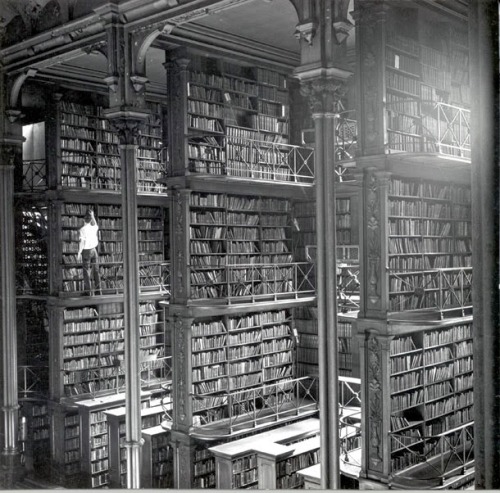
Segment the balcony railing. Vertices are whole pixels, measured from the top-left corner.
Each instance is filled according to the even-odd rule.
[[[315,292],[315,267],[313,263],[304,262],[296,263],[270,264],[232,264],[212,270],[208,269],[198,269],[191,266],[191,299],[210,299],[225,298],[229,304],[233,302],[250,302],[261,299],[275,300],[313,296]]]
[[[49,374],[49,370],[48,366],[18,366],[18,393],[20,399],[33,399],[42,397],[46,397],[48,389]]]
[[[474,423],[470,422],[436,435],[422,435],[409,436],[403,433],[394,432],[390,433],[392,450],[402,450],[407,456],[407,464],[416,466],[420,472],[425,467],[425,474],[418,473],[416,469],[408,468],[393,474],[393,482],[397,484],[402,480],[411,481],[413,486],[417,488],[427,486],[432,483],[436,486],[442,486],[447,479],[466,474],[465,470],[472,467],[474,463]]]
[[[424,129],[437,139],[435,143],[437,152],[441,154],[460,157],[467,159],[471,158],[470,139],[470,111],[459,107],[443,103],[437,103],[433,111],[431,118],[424,119],[423,124],[432,126]]]
[[[65,188],[73,188],[91,190],[121,191],[121,160],[117,157],[106,160],[106,165],[98,164],[95,160],[79,167],[75,163],[70,169],[67,165],[63,165],[63,172],[60,178],[60,185]],[[162,181],[167,175],[167,164],[152,158],[137,157],[137,193],[166,193],[166,186]],[[47,190],[48,186],[47,177],[47,165],[45,160],[24,160],[23,165],[23,173],[20,192],[33,192]]]
[[[27,160],[23,161],[23,173],[21,186],[21,190],[25,192],[33,192],[45,190],[47,189],[47,167],[45,159],[39,160]]]
[[[242,390],[222,392],[215,394],[191,394],[194,414],[193,434],[201,436],[218,436],[229,435],[235,432],[259,427],[274,422],[296,416],[315,413],[318,409],[318,404],[314,394],[316,379],[312,377],[303,377],[266,384],[258,387]],[[216,407],[220,410],[217,414],[210,412]]]
[[[141,388],[148,389],[160,387],[163,388],[172,378],[172,356],[163,356],[146,362],[142,362],[140,372]]]
[[[170,293],[170,263],[162,261],[141,261],[139,264],[140,293],[151,291],[166,293]],[[122,294],[124,289],[123,270],[123,262],[100,262],[99,267],[100,279],[101,283],[100,288],[100,294]],[[80,295],[86,291],[83,279],[83,269],[81,264],[64,264],[64,269],[62,278],[63,288],[61,295],[67,296],[76,295]],[[99,294],[93,285],[92,293]]]
[[[309,147],[256,140],[226,137],[226,146],[227,160],[224,174],[233,177],[282,182],[307,183],[312,183],[314,179],[314,150]]]
[[[422,114],[408,114],[407,105],[414,105],[416,100],[399,101],[387,104],[388,124],[388,149],[396,151],[415,153],[437,153],[444,156],[454,157],[470,161],[471,154],[470,142],[470,111],[461,107],[439,102],[422,102]]]
[[[389,280],[390,290],[389,300],[390,304],[390,311],[394,312],[427,309],[432,309],[442,312],[460,310],[463,315],[472,308],[472,267],[461,267],[459,268],[446,268],[412,272],[404,272],[392,273]]]
[[[361,379],[339,376],[339,420],[340,462],[341,470],[346,474],[353,477],[358,477],[361,467]]]

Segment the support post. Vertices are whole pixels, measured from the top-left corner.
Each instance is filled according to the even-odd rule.
[[[136,113],[119,112],[115,114],[108,112],[108,117],[111,123],[118,131],[122,173],[122,217],[123,223],[124,285],[125,359],[126,429],[126,437],[125,442],[127,461],[127,488],[140,488],[140,475],[141,463],[140,450],[142,443],[141,421],[140,374],[140,339],[139,288],[140,290],[137,216],[137,165],[136,160],[138,144],[139,128],[147,116]]]
[[[317,250],[316,257],[317,281],[318,329],[319,390],[321,430],[321,488],[326,489],[338,489],[340,484],[338,404],[337,319],[336,235],[335,154],[335,125],[340,101],[346,90],[346,82],[351,73],[336,69],[334,75],[325,70],[320,77],[309,78],[300,73],[302,86],[301,91],[310,101],[315,128],[315,162]]]
[[[0,406],[2,417],[2,437],[0,457],[1,465],[0,486],[11,489],[22,473],[21,456],[18,440],[18,420],[19,408],[18,399],[16,301],[15,264],[14,194],[14,168],[22,164],[22,135],[20,123],[14,118],[10,120],[4,116],[9,111],[2,111],[3,121],[0,134],[0,281],[1,316],[0,335],[2,361],[1,365],[2,389]],[[5,93],[5,78],[2,74],[0,92]],[[19,116],[19,112],[13,112],[11,116]],[[0,109],[6,110],[2,101]]]
[[[137,152],[141,130],[149,115],[145,105],[145,86],[148,80],[145,76],[136,74],[137,49],[148,34],[147,30],[137,35],[128,30],[116,0],[111,0],[95,10],[105,24],[107,38],[108,76],[105,80],[109,89],[109,107],[104,113],[118,134],[121,164],[122,214],[123,225],[124,295],[125,348],[124,361],[126,370],[125,377],[126,436],[125,440],[127,463],[127,488],[140,488],[140,481],[142,434],[141,428],[140,333],[139,295],[140,291],[137,202]]]
[[[496,490],[500,488],[500,476],[497,471],[500,458],[500,381],[496,372],[500,356],[499,311],[499,236],[500,232],[499,207],[499,96],[499,2],[492,0],[473,0],[469,8],[470,20],[469,33],[471,53],[471,89],[472,185],[472,221],[473,295],[474,317],[473,321],[474,381],[474,433],[475,489]]]

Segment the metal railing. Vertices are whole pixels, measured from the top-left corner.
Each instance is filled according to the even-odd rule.
[[[286,418],[318,411],[318,403],[314,395],[314,388],[317,380],[313,377],[302,377],[262,385],[258,387],[241,390],[221,392],[214,394],[191,394],[194,416],[193,430],[197,433],[202,434],[204,429],[218,430],[220,433],[228,435],[238,430],[254,428],[264,424]],[[216,406],[220,411],[216,414],[211,412]]]
[[[411,272],[403,272],[391,273],[389,281],[390,289],[389,303],[391,311],[402,311],[426,309],[435,309],[441,312],[460,309],[464,311],[472,308],[472,267],[460,267],[458,268],[445,268]]]
[[[258,299],[271,299],[296,298],[315,294],[315,264],[308,262],[298,262],[296,263],[268,264],[232,264],[212,270],[208,269],[198,269],[194,267],[190,268],[191,280],[191,299],[226,298],[229,304],[233,301],[242,302],[251,302]]]
[[[47,179],[47,165],[45,159],[41,159],[37,160],[27,160],[23,161],[23,171],[21,187],[21,191],[26,192],[34,192],[44,190],[46,190],[48,186]]]
[[[139,264],[139,270],[140,292],[152,291],[166,293],[170,293],[170,263],[163,261],[141,261]],[[96,290],[94,285],[91,290],[95,295],[104,294],[122,294],[124,289],[123,270],[123,262],[99,262],[100,286],[100,290]],[[62,290],[61,295],[65,296],[69,296],[74,294],[79,295],[87,291],[84,285],[82,264],[61,264],[64,267],[62,277]]]
[[[172,356],[163,356],[150,361],[140,363],[140,374],[141,388],[148,388],[159,387],[164,388],[164,385],[172,379]]]
[[[314,179],[314,149],[303,146],[231,137],[226,137],[226,149],[227,157],[224,175],[241,178],[250,178],[259,180],[302,183],[312,183]]]
[[[390,432],[392,450],[400,450],[407,454],[406,464],[421,464],[425,463],[426,471],[425,477],[414,476],[410,473],[405,473],[405,470],[394,473],[394,479],[407,479],[413,481],[432,482],[442,485],[447,478],[464,474],[466,468],[472,467],[474,463],[474,422],[469,422],[437,435],[424,435],[416,434],[412,436],[399,432]]]
[[[422,112],[415,113],[415,99],[401,100],[386,104],[389,122],[388,139],[388,149],[405,152],[432,152],[447,156],[470,160],[471,154],[470,119],[470,110],[440,102],[432,102],[422,101]]]
[[[462,158],[470,159],[471,155],[470,116],[470,111],[459,107],[443,103],[437,103],[435,108],[433,117],[437,120],[437,127],[435,130],[437,139],[436,144],[438,152],[442,154],[461,157]]]
[[[361,445],[361,379],[341,376],[339,376],[339,429],[340,457],[341,463],[344,469],[348,467],[351,469],[351,474],[358,475],[361,467],[361,454],[353,451],[360,451]]]
[[[341,409],[346,408],[359,408],[359,411],[361,411],[361,379],[357,378],[348,377],[342,376],[338,376],[339,384],[339,404]]]
[[[20,399],[25,399],[36,398],[42,396],[46,396],[48,390],[49,372],[49,366],[25,366],[23,365],[18,367],[18,393]]]

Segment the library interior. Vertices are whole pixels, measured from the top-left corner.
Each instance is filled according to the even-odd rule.
[[[500,380],[494,376],[500,358],[498,237],[498,1],[482,0],[0,0],[0,489],[102,488],[249,489],[500,489]]]

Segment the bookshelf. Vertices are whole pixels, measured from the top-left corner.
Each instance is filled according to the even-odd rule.
[[[101,293],[106,294],[123,293],[123,253],[122,214],[120,205],[100,203],[96,204],[67,202],[61,205],[62,266],[60,295],[69,295],[80,294],[84,291],[83,274],[83,268],[77,258],[79,242],[79,230],[84,223],[83,218],[88,209],[94,210],[96,219],[99,226],[99,268],[101,283]],[[152,290],[157,291],[165,288],[163,279],[165,260],[165,235],[168,228],[162,207],[152,206],[138,206],[138,212],[140,279],[141,291]]]
[[[101,303],[75,308],[62,308],[58,310],[61,318],[62,334],[60,341],[62,348],[62,377],[60,381],[63,396],[70,397],[88,394],[97,395],[122,389],[125,383],[125,375],[123,366],[124,350],[124,321],[123,304],[118,302]],[[157,298],[139,303],[140,327],[140,339],[141,379],[143,388],[157,388],[169,378],[169,365],[167,360],[170,355],[166,353],[166,340],[163,310]]]
[[[69,477],[79,474],[81,466],[80,459],[81,459],[80,442],[80,417],[77,411],[68,411],[64,417],[64,471],[66,476]],[[107,451],[104,447],[100,454],[101,458],[105,458],[107,455]]]
[[[47,457],[50,452],[50,417],[47,404],[42,401],[26,400],[21,402],[21,416],[25,418],[25,426],[23,431],[22,423],[20,429],[20,438],[24,463],[27,471],[35,471],[46,467],[46,461]]]
[[[458,321],[448,322],[438,329],[423,331],[396,337],[391,341],[390,350],[391,427],[391,467],[394,474],[417,463],[419,453],[424,454],[428,460],[440,454],[446,454],[450,452],[449,446],[443,450],[432,445],[439,435],[473,421],[472,371],[472,322],[470,317]]]
[[[96,399],[86,399],[75,401],[80,417],[80,434],[81,438],[80,453],[80,464],[84,479],[84,487],[91,488],[104,488],[110,486],[110,458],[111,446],[121,445],[119,441],[110,442],[110,430],[107,413],[113,409],[123,407],[125,402],[125,393],[116,393]],[[144,391],[141,395],[142,408],[150,408],[150,395]]]
[[[118,408],[104,411],[108,425],[109,447],[109,484],[111,488],[127,488],[127,462],[125,442],[126,432],[125,416],[126,410],[124,406]],[[157,428],[161,423],[162,417],[164,413],[162,406],[155,406],[153,407],[147,407],[141,410],[141,430],[146,430],[152,428]],[[148,453],[144,449],[143,454]]]
[[[207,445],[198,444],[198,445],[194,447],[194,457],[193,462],[194,468],[193,483],[193,487],[203,489],[216,487],[215,459]]]
[[[298,462],[305,458],[296,459],[300,456],[316,449],[319,443],[319,423],[316,417],[303,420],[277,427],[271,430],[266,430],[235,440],[209,447],[215,459],[216,479],[216,488],[221,489],[275,489],[279,488],[282,465],[281,460],[285,457]]]
[[[253,412],[255,403],[250,392],[245,399],[243,390],[269,385],[295,377],[295,344],[291,314],[285,310],[251,313],[240,317],[226,317],[193,323],[192,328],[192,383],[194,395],[197,397],[193,404],[194,419],[199,425]],[[229,408],[227,399],[222,396],[224,392],[234,393],[233,406]],[[284,405],[290,396],[285,391],[279,396]]]
[[[255,68],[230,62],[208,58],[192,57],[188,76],[187,97],[188,132],[188,172],[268,180],[290,180],[289,148],[275,144],[288,144],[289,122],[289,109],[287,79],[286,74],[259,67]]]
[[[400,178],[393,176],[389,182],[388,193],[388,263],[390,271],[389,280],[389,311],[401,311],[435,307],[439,307],[444,310],[471,304],[471,281],[470,274],[460,278],[454,269],[471,268],[471,222],[470,186],[426,180]],[[452,276],[448,291],[443,295],[439,289],[443,284],[443,275],[445,280]],[[453,269],[450,271],[442,271],[441,277],[438,269]]]
[[[210,194],[192,191],[189,195],[189,246],[191,271],[190,276],[191,298],[195,299],[239,297],[291,292],[293,288],[292,253],[290,219],[290,200],[261,196],[245,196],[217,193]]]
[[[57,127],[48,133],[57,134],[60,148],[60,161],[57,165],[57,181],[63,189],[83,189],[119,191],[121,187],[121,166],[118,135],[111,127],[103,112],[104,108],[98,104],[75,102],[64,99],[56,103],[54,122]],[[163,141],[162,107],[160,103],[146,102],[149,114],[140,137],[137,155],[137,193],[166,193],[166,187],[160,180],[165,177],[167,171]]]
[[[304,483],[303,477],[297,473],[302,469],[319,463],[319,453],[320,443],[319,434],[311,437],[302,438],[295,442],[289,443],[285,443],[286,446],[293,447],[293,453],[276,461],[276,489],[301,489]]]
[[[146,106],[149,113],[148,119],[144,122],[144,127],[139,138],[139,145],[137,153],[137,187],[138,193],[154,193],[166,194],[166,186],[163,180],[167,175],[166,150],[166,146],[164,145],[163,110],[161,103],[147,101]]]
[[[93,105],[86,105],[62,100],[59,104],[58,113],[60,128],[61,171],[60,178],[61,186],[67,188],[98,188],[116,190],[120,187],[121,179],[121,169],[118,144],[118,137],[111,129],[109,123],[102,115],[102,109]]]
[[[295,321],[299,337],[299,343],[297,349],[297,361],[299,376],[319,376],[318,363],[318,341],[316,309],[312,307],[295,308]],[[338,346],[338,371],[340,376],[359,377],[359,350],[357,341],[356,320],[357,312],[352,312],[348,314],[339,314],[337,324]]]
[[[167,75],[170,98],[169,150],[176,156],[167,183],[172,190],[171,215],[172,277],[177,280],[172,286],[172,297],[168,311],[172,326],[173,345],[180,350],[173,353],[174,391],[185,412],[181,414],[174,409],[174,427],[186,437],[182,453],[189,461],[190,478],[179,478],[181,487],[215,488],[217,480],[215,459],[200,438],[231,442],[256,415],[275,412],[273,406],[293,407],[293,380],[296,376],[294,321],[291,307],[307,294],[296,292],[299,267],[296,262],[292,234],[292,206],[296,191],[302,186],[301,180],[292,178],[291,165],[297,148],[288,143],[290,124],[287,75],[283,72],[211,55],[201,56],[183,49],[172,53]],[[284,309],[273,305],[278,300]],[[309,293],[312,298],[315,292],[312,286]],[[270,421],[261,427],[273,426]]]
[[[388,152],[408,152],[412,153],[427,152],[435,152],[470,159],[470,115],[467,110],[470,106],[468,43],[468,34],[466,28],[459,23],[439,15],[435,16],[425,9],[413,8],[394,8],[389,16],[384,49],[385,63],[385,86],[387,130],[387,142]],[[413,24],[411,29],[402,30],[400,26],[407,25],[411,17]]]
[[[160,425],[148,428],[143,430],[142,435],[144,442],[142,450],[141,485],[145,488],[173,488],[173,449],[170,443],[170,432]]]

